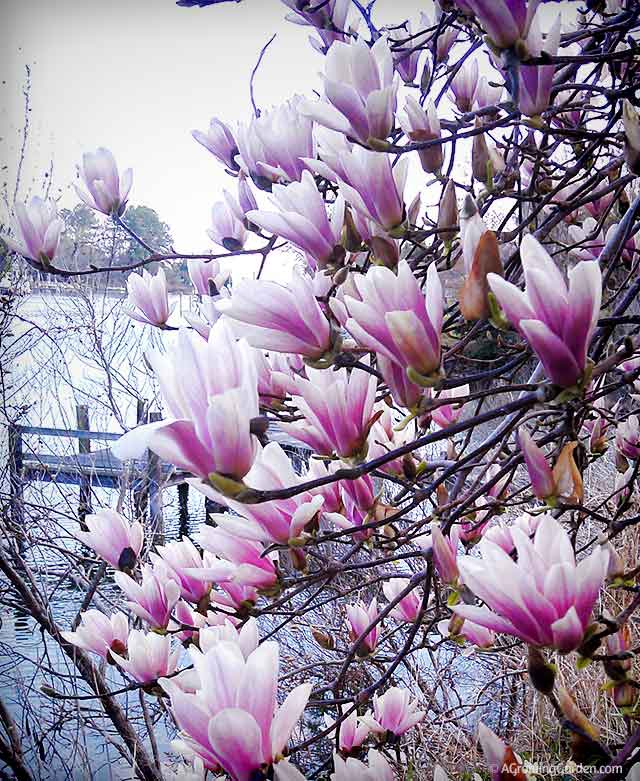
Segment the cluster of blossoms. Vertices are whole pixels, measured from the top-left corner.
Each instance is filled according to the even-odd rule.
[[[516,641],[528,647],[532,682],[547,695],[557,685],[544,653],[577,654],[589,661],[605,640],[611,660],[606,670],[616,704],[631,714],[637,697],[628,663],[629,628],[601,621],[600,601],[607,585],[625,582],[625,568],[610,541],[623,527],[615,524],[632,500],[640,456],[640,423],[624,398],[608,403],[640,377],[636,327],[617,350],[604,352],[606,329],[626,325],[624,309],[603,320],[603,290],[621,265],[631,280],[637,278],[638,241],[624,220],[606,226],[612,199],[586,197],[545,144],[549,128],[581,123],[554,92],[562,30],[560,17],[547,23],[536,0],[458,0],[421,19],[420,35],[408,26],[368,38],[346,0],[312,3],[285,0],[294,22],[314,29],[313,45],[324,57],[321,97],[314,101],[298,95],[234,128],[217,118],[193,136],[237,181],[213,207],[209,237],[227,253],[189,259],[188,271],[200,304],[180,322],[171,306],[165,271],[130,273],[127,312],[135,321],[167,331],[165,346],[146,355],[159,389],[166,417],[127,431],[112,449],[120,461],[137,460],[150,449],[186,483],[223,508],[195,536],[144,550],[143,527],[108,508],[88,517],[77,537],[111,567],[136,628],[121,611],[109,617],[92,608],[65,641],[108,660],[151,695],[168,698],[181,754],[205,769],[241,781],[303,779],[287,757],[290,736],[310,733],[303,711],[322,708],[336,741],[332,781],[391,781],[397,773],[387,746],[406,746],[405,734],[428,727],[428,713],[405,685],[387,685],[398,663],[396,635],[407,637],[406,656],[428,615],[422,646],[463,643],[480,651]],[[344,652],[345,666],[332,687],[300,682],[279,704],[281,650],[275,639],[260,640],[257,619],[295,589],[318,583],[331,589],[355,558],[353,573],[379,563],[376,578],[342,590],[339,620],[313,635],[326,652]],[[529,211],[512,235],[486,206],[522,190],[533,200],[538,172],[553,159],[561,171],[539,211],[569,221],[570,263]],[[82,161],[85,203],[119,222],[125,219],[132,172],[120,176],[111,154],[102,148]],[[52,203],[36,199],[16,209],[24,245],[10,245],[43,270],[53,269],[62,226]],[[612,443],[617,471],[612,522],[598,540],[580,527],[588,511],[583,473]],[[263,257],[287,243],[300,253],[287,281],[257,278],[234,282],[229,259],[254,251]],[[629,181],[640,172],[640,119],[628,99],[617,131]],[[511,749],[483,725],[479,734],[487,762],[494,770],[508,760],[516,770],[507,777],[525,778]],[[343,697],[346,668],[352,660],[375,671],[390,664],[390,674]],[[437,192],[436,206],[408,200],[409,168],[414,156],[428,178],[426,201]],[[456,55],[461,30],[485,34],[486,62]],[[456,182],[452,147],[468,139],[470,186]],[[486,411],[482,392],[486,381],[499,383],[505,407]],[[512,117],[525,117],[528,139],[506,137]],[[570,723],[581,721],[566,691],[557,700]],[[517,170],[512,150],[523,146],[532,163]],[[292,444],[304,453],[306,466],[297,471],[289,458]],[[578,207],[558,207],[561,189],[575,197]],[[566,511],[575,520],[571,536],[561,521]],[[427,59],[419,85],[415,84],[422,55]],[[488,438],[474,426],[493,424]],[[478,375],[468,365],[491,365]],[[515,374],[529,364],[530,379]]]

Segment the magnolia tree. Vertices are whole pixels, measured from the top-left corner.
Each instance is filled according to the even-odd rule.
[[[535,728],[546,735],[562,727],[557,760],[589,762],[581,778],[628,777],[640,739],[634,659],[638,649],[637,479],[640,463],[640,424],[634,409],[640,384],[640,200],[639,5],[632,0],[547,4],[534,0],[459,0],[433,4],[417,19],[379,27],[374,0],[285,0],[291,22],[306,26],[323,68],[322,89],[228,124],[217,118],[193,136],[229,174],[229,188],[213,207],[209,236],[221,249],[210,254],[159,253],[141,239],[141,258],[114,270],[128,271],[128,312],[141,326],[166,331],[166,348],[146,355],[164,399],[163,419],[125,432],[112,451],[125,462],[150,450],[174,468],[174,475],[224,508],[193,536],[159,546],[113,506],[89,516],[76,538],[103,563],[87,590],[79,626],[58,626],[20,563],[19,530],[7,527],[0,567],[20,601],[64,651],[118,732],[123,755],[139,778],[203,778],[355,781],[460,778],[525,779],[528,771],[517,731],[534,707],[546,717]],[[529,691],[514,707],[507,736],[494,719],[479,720],[472,704],[439,710],[442,697],[420,686],[421,671],[442,647],[473,665],[478,658],[511,659],[510,675],[525,677]],[[53,202],[36,199],[15,206],[19,231],[9,247],[40,271],[63,277],[102,274],[107,268],[65,269],[55,258],[62,227]],[[79,198],[136,237],[125,211],[133,177],[102,147],[81,161]],[[151,275],[144,266],[186,261],[200,305],[181,322],[171,311],[164,268]],[[439,767],[432,736],[447,730],[479,760],[476,767]],[[599,728],[572,694],[582,676],[592,676],[592,699],[610,701],[613,727]],[[174,726],[172,751],[186,758],[177,770],[153,733],[152,705]],[[91,603],[99,582],[111,574],[122,594],[120,610],[107,614]],[[317,650],[279,665],[280,644],[295,627]],[[230,260],[258,256],[256,278],[230,284]],[[15,730],[2,756],[21,777],[30,777]],[[281,442],[297,442],[307,455],[302,475],[294,469]],[[131,719],[119,696],[138,691],[145,723]],[[294,247],[300,258],[283,282],[284,247]],[[120,689],[104,675],[105,661],[121,676]]]

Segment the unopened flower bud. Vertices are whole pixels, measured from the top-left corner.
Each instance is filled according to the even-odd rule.
[[[553,691],[556,675],[556,667],[547,662],[542,652],[537,648],[530,645],[528,648],[528,671],[531,682],[535,689],[544,694],[549,694]]]
[[[625,158],[630,171],[636,175],[640,175],[640,116],[629,100],[625,99],[623,103],[623,122],[625,134]]]
[[[314,639],[318,644],[318,645],[326,650],[332,650],[335,646],[335,642],[333,636],[327,632],[314,627],[312,627],[311,632]]]
[[[455,184],[452,179],[448,180],[441,197],[439,208],[437,225],[438,231],[444,239],[450,239],[455,233],[457,229],[459,220]]]

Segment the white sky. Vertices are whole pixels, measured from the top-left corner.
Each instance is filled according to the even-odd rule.
[[[78,199],[70,185],[75,179],[75,167],[83,152],[105,145],[113,151],[120,168],[133,167],[135,180],[129,203],[151,205],[170,226],[179,251],[200,251],[210,245],[204,231],[208,225],[211,205],[231,182],[212,156],[190,137],[191,128],[205,129],[214,114],[231,121],[251,116],[248,82],[260,49],[274,31],[279,35],[266,56],[255,83],[258,104],[266,107],[318,85],[317,74],[322,68],[323,58],[308,45],[309,29],[283,21],[287,8],[278,0],[251,0],[203,8],[179,8],[170,0],[0,0],[0,27],[4,28],[3,45],[0,49],[0,156],[9,169],[2,172],[13,190],[23,112],[22,87],[25,63],[32,66],[32,124],[18,199],[41,193],[41,173],[54,160],[53,195],[61,206],[73,206]],[[378,21],[399,21],[431,6],[431,1],[379,0]]]

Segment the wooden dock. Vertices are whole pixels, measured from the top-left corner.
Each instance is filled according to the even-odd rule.
[[[9,426],[9,472],[12,520],[18,525],[24,521],[24,486],[30,482],[50,482],[79,486],[78,520],[83,523],[85,515],[92,512],[92,489],[99,488],[132,490],[137,514],[141,520],[147,512],[151,523],[156,530],[162,527],[162,490],[170,486],[178,486],[181,512],[186,512],[188,497],[187,476],[168,463],[164,463],[149,450],[144,459],[124,462],[114,456],[108,443],[118,440],[122,433],[90,431],[87,406],[77,405],[77,429],[68,429],[15,425]],[[295,462],[306,461],[306,447],[290,439],[274,426],[270,425],[267,432],[268,440],[279,442]],[[77,452],[58,455],[44,450],[42,446],[46,439],[64,439],[77,442]],[[145,414],[140,408],[138,418],[141,422],[160,420],[160,413]],[[226,509],[206,499],[207,512],[219,512]],[[99,448],[93,449],[93,443],[99,443]]]

